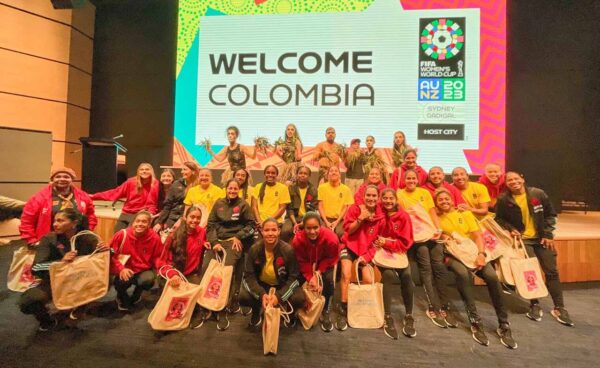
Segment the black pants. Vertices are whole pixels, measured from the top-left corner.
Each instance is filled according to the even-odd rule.
[[[286,216],[286,218],[281,229],[281,234],[280,238],[284,241],[291,244],[291,242],[294,237],[294,225],[290,218]]]
[[[544,247],[539,241],[539,239],[524,239],[525,247],[529,256],[538,258],[541,267],[546,279],[546,285],[551,296],[555,307],[564,307],[563,294],[556,259],[557,255],[555,251]],[[533,299],[530,303],[535,304],[539,303],[539,300]]]
[[[255,297],[248,292],[245,287],[241,287],[239,298],[240,305],[244,306],[251,307],[253,314],[259,313],[262,307],[262,300],[254,298]],[[297,287],[287,301],[289,301],[293,308],[295,313],[299,308],[301,308],[305,305],[305,297],[301,287]],[[268,293],[271,287],[275,287],[278,291],[282,286],[273,286],[263,283],[259,281],[260,286]]]
[[[236,251],[233,249],[231,241],[222,241],[221,244],[227,255],[225,259],[225,265],[233,267],[232,281],[230,288],[229,296],[228,300],[231,301],[232,297],[239,294],[245,256],[245,251],[249,250],[249,245],[242,243],[243,246],[242,251]],[[207,250],[204,255],[201,274],[203,277],[211,260],[216,259],[216,253],[212,250]],[[223,256],[222,251],[219,256]]]
[[[136,214],[121,213],[115,224],[113,229],[113,233],[117,233],[119,231],[128,227],[133,220]]]
[[[411,271],[410,266],[403,269],[396,269],[386,268],[378,266],[381,273],[383,288],[384,309],[386,314],[391,313],[392,291],[392,285],[400,285],[406,314],[412,314],[413,304],[414,283],[411,277]]]
[[[46,305],[52,298],[50,282],[44,280],[36,287],[26,290],[20,297],[18,304],[22,313],[34,315],[39,322],[46,322],[50,320],[50,316],[46,307]]]
[[[128,306],[131,302],[137,299],[143,290],[150,290],[154,286],[156,275],[153,270],[146,270],[133,275],[127,282],[120,279],[119,275],[116,275],[113,283],[119,299]],[[131,298],[127,292],[127,291],[132,286],[136,286],[132,295]]]
[[[448,289],[445,283],[445,276],[447,272],[447,268],[444,264],[444,250],[443,245],[434,241],[429,241],[421,243],[415,243],[412,248],[417,262],[421,282],[430,307],[437,311],[441,309],[442,304],[449,304],[450,300]]]
[[[479,322],[480,318],[477,312],[473,291],[473,274],[464,264],[450,255],[447,259],[447,265],[456,276],[456,281],[457,287],[465,305],[469,319],[471,323]],[[501,285],[494,269],[489,262],[481,269],[476,271],[475,274],[483,279],[486,283],[491,300],[500,324],[508,323],[508,317],[506,309],[503,303]]]
[[[323,311],[325,312],[329,311],[329,307],[334,294],[334,271],[333,267],[328,269],[322,274],[321,274],[323,282],[323,289],[322,294],[325,298],[325,303]],[[301,286],[306,281],[302,276]]]

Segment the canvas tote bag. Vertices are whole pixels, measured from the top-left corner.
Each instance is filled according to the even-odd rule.
[[[451,235],[452,238],[445,241],[446,250],[453,256],[465,265],[468,269],[473,269],[477,268],[476,261],[477,256],[479,251],[477,245],[470,238],[464,237],[458,233],[454,232]]]
[[[514,279],[516,288],[520,296],[526,299],[536,299],[544,297],[548,295],[548,291],[543,278],[540,265],[537,257],[528,257],[526,250],[524,252],[525,258],[521,259],[510,259],[510,266],[512,274]],[[521,238],[519,240],[519,244],[522,249],[525,250],[525,247]]]
[[[378,266],[395,269],[403,269],[408,267],[409,263],[406,252],[392,252],[382,247],[377,249],[373,261],[374,264]]]
[[[422,205],[416,204],[406,209],[406,211],[409,215],[411,219],[413,234],[414,241],[417,243],[421,243],[426,241],[432,239],[434,235],[437,231],[436,227],[433,223],[429,214]]]
[[[221,259],[217,252],[216,255],[216,259],[211,260],[204,275],[200,284],[201,290],[202,290],[197,301],[199,305],[212,311],[220,311],[224,309],[228,302],[233,270],[233,266],[225,266],[225,262],[227,255],[225,250],[223,250],[223,258]]]
[[[360,278],[357,284],[350,284],[348,291],[348,323],[353,328],[372,329],[381,328],[384,323],[383,288],[382,283],[360,284]],[[371,272],[374,280],[374,272],[372,266],[367,265]],[[358,276],[358,262],[356,262],[355,269]]]
[[[193,311],[195,307],[198,296],[201,290],[200,286],[188,282],[184,275],[176,269],[171,269],[177,272],[182,281],[180,283],[178,287],[172,286],[169,278],[156,305],[148,317],[148,321],[153,330],[166,331],[182,330],[189,326]],[[159,275],[167,279],[163,274],[164,265],[159,271]]]
[[[305,330],[309,330],[318,323],[321,314],[325,304],[325,297],[321,293],[309,290],[308,282],[304,282],[302,289],[305,295],[306,303],[305,307],[299,310],[298,311],[298,317]],[[313,277],[317,277],[318,281],[318,285],[322,288],[323,284],[321,273],[315,272]]]
[[[513,275],[510,262],[514,259],[518,260],[527,258],[525,247],[521,247],[520,241],[516,238],[513,238],[511,246],[507,249],[503,256],[497,259],[496,268],[497,274],[501,282],[511,285],[515,285],[515,281]]]
[[[263,349],[264,355],[273,354],[277,354],[278,346],[278,341],[280,325],[281,311],[279,307],[268,305],[264,311],[264,319],[262,329],[263,345]],[[275,295],[275,288],[270,288],[269,295]]]
[[[118,260],[124,267],[131,256],[132,255],[126,254],[122,254],[123,247],[126,240],[126,238],[127,234],[126,229],[121,230],[123,237],[119,247],[118,256]]]
[[[7,286],[10,291],[23,292],[32,287],[36,286],[40,281],[32,274],[31,269],[35,258],[36,250],[32,249],[25,245],[14,251],[12,260],[7,277]]]
[[[49,268],[50,280],[53,302],[58,310],[66,310],[75,308],[101,298],[107,294],[109,283],[110,253],[109,251],[98,252],[96,248],[92,254],[84,256],[78,256],[71,262],[63,262],[61,261],[52,263]],[[90,231],[84,230],[72,237],[70,241],[71,251],[76,249],[75,244],[77,237],[84,235],[93,235],[100,241],[102,240],[94,233]]]
[[[486,217],[478,222],[481,228],[486,253],[488,254],[490,260],[496,260],[504,254],[512,247],[513,241],[509,233],[500,226],[495,220],[490,217]]]

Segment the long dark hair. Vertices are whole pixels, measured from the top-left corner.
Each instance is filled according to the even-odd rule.
[[[173,236],[171,244],[170,249],[172,256],[174,267],[178,270],[182,272],[184,271],[187,259],[187,246],[188,228],[186,222],[182,221],[181,225],[179,227],[175,232]],[[199,211],[202,217],[202,211],[200,207],[196,206],[191,206],[185,213],[182,219],[184,219],[193,211]]]
[[[159,206],[161,210],[166,196],[164,184],[159,180],[159,187],[158,202],[158,206]],[[176,178],[175,174],[173,170],[169,168],[165,168],[161,173],[161,175],[167,172],[172,176],[174,182]]]
[[[234,173],[233,177],[235,178],[235,176],[237,173],[237,172],[241,171],[245,172],[246,176],[244,183],[240,183],[240,190],[243,190],[244,192],[243,200],[247,200],[248,196],[248,191],[250,176],[249,172],[246,169],[242,168],[241,168],[237,170]]]
[[[264,199],[266,187],[267,186],[266,181],[264,182],[263,182],[259,191],[259,201],[262,205]],[[274,165],[267,165],[263,171],[263,173],[264,175],[269,168],[274,168],[276,171],[276,175],[279,175],[279,171],[277,167]]]

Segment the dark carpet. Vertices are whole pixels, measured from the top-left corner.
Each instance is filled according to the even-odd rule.
[[[418,336],[412,340],[402,336],[394,342],[385,336],[382,330],[348,330],[342,333],[335,331],[327,334],[316,328],[305,332],[300,325],[293,329],[281,328],[278,356],[263,356],[260,330],[250,330],[246,327],[248,318],[238,314],[230,317],[231,327],[225,332],[216,331],[216,321],[209,321],[199,329],[168,333],[155,333],[147,323],[147,317],[159,295],[156,290],[145,295],[145,301],[132,314],[121,314],[116,309],[113,289],[104,299],[89,306],[84,318],[51,332],[37,332],[37,323],[33,317],[21,314],[16,305],[19,295],[6,289],[6,273],[16,246],[0,247],[0,367],[233,367],[365,367],[435,366],[450,367],[551,367],[558,366],[591,368],[597,366],[600,338],[600,316],[596,309],[600,300],[600,283],[565,284],[565,301],[576,326],[571,328],[560,325],[550,315],[551,301],[547,298],[541,303],[546,313],[542,322],[537,323],[526,319],[527,302],[515,296],[504,296],[509,308],[511,327],[520,348],[513,351],[502,346],[494,333],[497,323],[485,287],[477,287],[478,308],[484,320],[486,331],[490,340],[490,346],[484,348],[471,339],[462,305],[455,293],[456,305],[461,312],[462,322],[458,329],[441,329],[433,325],[424,314],[425,303],[422,289],[417,287],[415,309],[416,324]],[[404,310],[399,299],[393,313],[399,329]]]

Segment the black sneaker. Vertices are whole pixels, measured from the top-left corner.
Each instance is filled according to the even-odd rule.
[[[288,319],[284,319],[284,326],[287,328],[293,328],[296,326],[297,322],[297,318],[295,314],[293,313],[289,315],[289,321]]]
[[[449,305],[444,305],[440,311],[440,315],[444,320],[444,321],[449,328],[457,328],[458,326],[458,321],[455,316]]]
[[[415,322],[413,317],[411,316],[413,315],[406,315],[404,318],[403,322],[403,326],[402,333],[406,336],[410,338],[416,337],[417,333],[415,328],[414,325]]]
[[[230,324],[230,323],[227,316],[227,310],[223,310],[218,313],[217,318],[217,328],[219,331],[223,331],[227,330]]]
[[[132,305],[135,305],[141,302],[142,298],[143,289],[140,289],[142,288],[136,286],[131,297]]]
[[[434,307],[430,307],[426,312],[427,317],[431,320],[433,324],[441,328],[446,328],[447,326],[446,322],[440,313],[436,312],[433,308]]]
[[[501,343],[506,347],[510,349],[517,349],[518,345],[514,339],[513,340],[512,334],[510,328],[508,324],[501,324],[499,328],[495,331],[500,338]]]
[[[252,327],[259,327],[262,321],[262,316],[259,309],[258,311],[252,311],[252,315],[249,324]]]
[[[551,314],[558,322],[562,324],[570,327],[574,326],[574,322],[571,319],[566,309],[562,307],[557,307],[557,308],[552,309]]]
[[[529,310],[526,314],[526,316],[530,319],[534,321],[539,322],[542,320],[543,312],[539,304],[531,304]]]
[[[486,335],[481,325],[481,323],[472,323],[471,326],[472,336],[475,341],[484,346],[488,346],[489,344],[489,340]]]
[[[333,324],[331,321],[329,312],[324,312],[321,319],[321,329],[325,332],[331,332],[333,329]]]
[[[118,311],[122,311],[126,312],[130,311],[129,303],[125,300],[121,300],[122,299],[117,296],[116,301]]]
[[[245,307],[240,307],[240,312],[243,316],[247,316],[251,314],[252,313],[252,309],[249,307],[243,306]]]
[[[392,316],[388,314],[388,315],[385,316],[383,330],[384,328],[384,333],[390,338],[394,340],[398,340],[398,333],[395,327],[395,324]]]
[[[347,317],[347,313],[346,309],[342,306],[341,305],[338,309],[337,318],[335,324],[335,328],[340,331],[345,331],[348,327]]]
[[[46,332],[51,330],[57,327],[58,323],[58,320],[54,317],[49,317],[39,323],[38,331],[42,332]]]
[[[240,312],[241,309],[237,295],[234,295],[234,296],[231,301],[229,307],[228,305],[227,309],[230,314],[235,314],[239,312]]]
[[[192,329],[197,329],[201,327],[202,327],[206,320],[208,320],[212,315],[212,311],[201,308],[199,312],[197,318],[193,321],[192,322],[191,327],[192,325]]]

